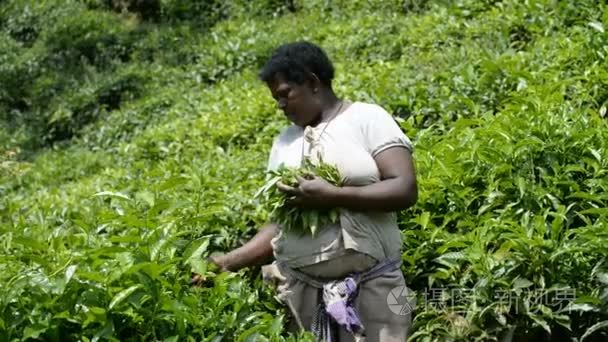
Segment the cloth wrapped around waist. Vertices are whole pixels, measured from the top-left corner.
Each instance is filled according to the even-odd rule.
[[[399,269],[401,264],[401,258],[386,259],[379,262],[360,253],[351,253],[337,262],[322,263],[298,269],[289,268],[285,263],[277,262],[263,267],[262,272],[265,280],[271,282],[278,282],[282,284],[277,287],[279,291],[278,299],[290,306],[289,297],[290,291],[289,287],[290,279],[296,279],[318,289],[322,299],[316,309],[311,327],[303,327],[301,323],[299,328],[310,329],[316,336],[319,341],[331,342],[336,323],[354,336],[356,341],[365,341],[365,328],[353,306],[355,300],[358,294],[359,284]],[[362,261],[361,263],[352,263],[357,260]],[[352,262],[345,264],[346,259]],[[350,270],[346,275],[344,270]],[[290,307],[292,312],[296,311]]]

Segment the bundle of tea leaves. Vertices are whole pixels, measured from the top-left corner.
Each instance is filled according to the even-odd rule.
[[[264,210],[268,212],[272,222],[280,225],[283,230],[315,235],[319,228],[332,223],[336,223],[339,217],[339,209],[335,208],[328,210],[310,209],[289,205],[289,201],[295,198],[293,196],[282,192],[277,188],[277,183],[281,182],[286,185],[296,187],[298,186],[298,176],[306,179],[310,179],[316,175],[321,178],[336,186],[343,186],[344,181],[336,167],[326,163],[321,160],[317,165],[308,159],[306,159],[301,168],[289,168],[284,166],[269,172],[265,185],[257,192],[255,196],[260,199]]]

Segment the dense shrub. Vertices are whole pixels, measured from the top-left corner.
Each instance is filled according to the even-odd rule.
[[[218,276],[208,271],[202,256],[236,247],[251,237],[268,216],[251,197],[263,182],[265,165],[271,141],[286,123],[263,84],[255,78],[260,65],[274,47],[288,40],[307,39],[324,45],[337,66],[336,90],[348,99],[380,103],[391,112],[413,141],[420,189],[417,206],[398,214],[403,237],[403,273],[417,296],[412,341],[501,341],[606,340],[608,323],[608,195],[608,123],[606,119],[608,96],[606,5],[595,1],[346,1],[256,1],[198,2],[158,1],[145,13],[140,1],[44,1],[11,0],[0,3],[0,316],[0,340],[233,340],[303,340],[287,334],[284,328],[289,319],[255,268]],[[188,284],[192,270],[209,276],[207,287],[193,290]]]

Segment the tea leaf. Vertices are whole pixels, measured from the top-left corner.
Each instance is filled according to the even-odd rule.
[[[112,310],[113,308],[121,303],[133,293],[137,290],[143,287],[139,283],[138,285],[134,285],[117,293],[112,299],[108,307],[109,310]]]

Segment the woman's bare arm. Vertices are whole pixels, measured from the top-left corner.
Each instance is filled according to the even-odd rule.
[[[214,257],[212,259],[217,265],[228,271],[236,271],[242,268],[258,265],[266,262],[273,257],[273,252],[271,244],[271,241],[278,232],[278,226],[275,224],[267,224],[250,240],[242,246],[233,250],[226,254]]]
[[[346,187],[336,188],[331,195],[333,204],[339,207],[343,207],[358,210],[370,210],[393,211],[402,210],[413,206],[417,200],[417,185],[414,165],[410,151],[402,147],[393,147],[378,154],[375,159],[381,175],[381,181],[366,186],[358,187]]]
[[[226,254],[212,257],[210,258],[212,262],[219,266],[224,271],[237,271],[242,268],[258,265],[268,261],[273,257],[273,253],[271,241],[278,231],[278,226],[275,224],[267,224],[261,228],[259,232],[250,240],[242,246],[235,249]],[[205,280],[205,276],[196,274],[190,282],[194,285],[201,285]]]
[[[337,187],[318,177],[311,180],[299,178],[299,183],[297,187],[293,187],[280,183],[278,185],[280,190],[295,197],[292,203],[299,206],[318,208],[330,208],[339,207],[363,211],[395,211],[405,209],[415,204],[417,200],[417,184],[413,160],[410,151],[404,147],[392,147],[378,154],[375,158],[381,177],[380,181],[366,186],[353,186]]]

